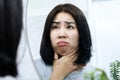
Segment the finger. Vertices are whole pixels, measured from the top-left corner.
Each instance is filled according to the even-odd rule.
[[[85,65],[86,67],[86,64],[80,64],[79,66],[78,64],[78,69],[82,69]]]
[[[76,71],[78,68],[78,66],[77,65],[73,65],[73,67],[72,71]]]
[[[78,49],[78,48],[75,49],[71,51],[73,52],[71,52],[67,55],[70,57],[76,54],[74,53],[77,53]]]
[[[75,53],[71,53],[73,54],[68,57],[70,57],[72,61],[76,61],[76,59],[77,59],[79,54],[78,49]]]
[[[74,62],[77,58],[78,56],[78,53],[77,53],[72,56],[71,57],[71,58]]]
[[[54,54],[54,59],[57,60],[59,58],[57,54],[55,52]]]
[[[85,64],[81,64],[79,65],[75,64],[74,63],[73,70],[77,71],[75,70],[80,70],[81,69],[85,66],[87,65]]]
[[[78,51],[77,53],[78,49],[75,50],[67,56],[72,59],[74,62],[76,60],[78,56]]]

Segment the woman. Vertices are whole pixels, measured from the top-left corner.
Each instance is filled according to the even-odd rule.
[[[23,26],[22,25],[22,0],[0,0],[0,77],[4,77],[9,75],[15,77],[16,77],[18,73],[16,60],[17,56],[17,48],[18,50],[19,43],[21,36],[21,31]]]
[[[38,69],[40,76],[40,80],[84,80],[83,75],[85,71],[89,71],[87,63],[89,62],[91,55],[91,47],[92,45],[90,32],[88,24],[86,19],[83,13],[80,9],[75,6],[71,4],[59,4],[61,5],[57,5],[49,14],[46,21],[43,34],[41,46],[40,51],[41,59],[36,61],[36,65]]]

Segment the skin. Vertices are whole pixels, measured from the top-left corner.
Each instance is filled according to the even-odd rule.
[[[77,53],[79,41],[78,42],[79,36],[75,20],[74,19],[71,14],[63,12],[61,12],[57,14],[54,19],[51,29],[50,34],[51,44],[54,50],[54,60],[55,58],[53,65],[53,71],[51,75],[50,80],[64,80],[64,78],[72,72],[78,70],[79,70],[84,66],[86,65],[78,65],[73,62],[75,61],[77,57]],[[60,55],[63,57],[59,58],[59,56]]]
[[[79,40],[78,42],[79,36],[78,31],[76,25],[76,23],[74,19],[69,13],[61,12],[62,13],[58,13],[54,19],[53,22],[51,29],[50,36],[51,41],[52,45],[52,48],[53,46],[55,52],[59,55],[67,55],[69,54],[77,48],[78,46]]]

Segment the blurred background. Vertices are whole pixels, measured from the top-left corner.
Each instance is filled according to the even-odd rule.
[[[92,52],[92,56],[93,54],[91,61],[92,65],[99,68],[104,69],[108,76],[110,77],[110,66],[109,68],[110,63],[116,60],[120,60],[120,34],[119,36],[120,32],[120,0],[51,0],[53,1],[47,0],[23,0],[24,16],[23,15],[24,19],[23,18],[24,23],[23,36],[20,45],[21,46],[18,50],[18,66],[19,74],[18,79],[21,80],[39,80],[39,77],[36,70],[34,65],[34,61],[39,58],[40,58],[39,52],[40,46],[43,30],[44,25],[46,18],[48,14],[51,10],[54,7],[58,4],[63,3],[70,3],[74,4],[80,8],[84,13],[88,21],[90,27],[93,45]]]

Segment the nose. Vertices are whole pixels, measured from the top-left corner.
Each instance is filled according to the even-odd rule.
[[[59,33],[58,36],[58,38],[66,38],[66,32],[64,28],[61,28],[58,33]]]

